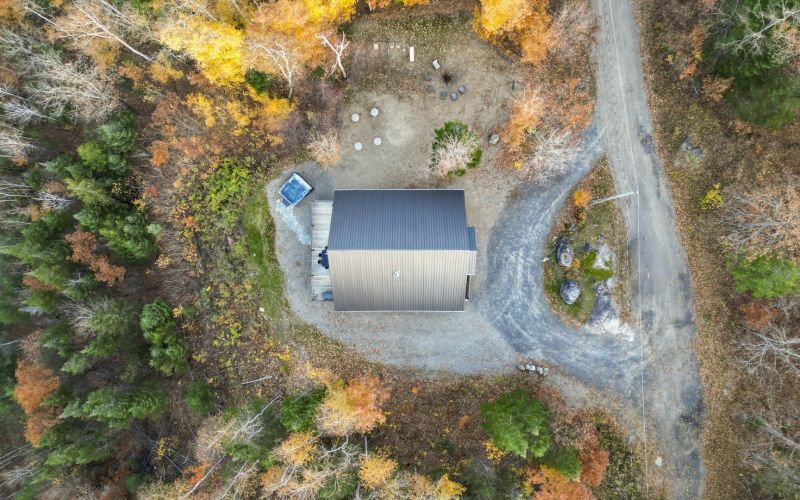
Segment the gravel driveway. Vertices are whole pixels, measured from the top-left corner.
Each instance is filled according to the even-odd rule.
[[[652,144],[652,130],[643,82],[638,34],[630,0],[593,0],[600,26],[596,49],[598,68],[598,105],[593,125],[585,132],[582,156],[565,177],[544,188],[533,186],[516,187],[514,182],[500,174],[480,172],[461,179],[449,187],[463,187],[467,193],[469,223],[478,229],[478,275],[473,287],[473,298],[463,313],[334,313],[330,304],[310,302],[310,250],[301,243],[282,217],[276,217],[278,257],[285,272],[287,299],[300,317],[375,361],[396,365],[469,374],[507,371],[522,358],[541,360],[585,384],[621,397],[640,417],[628,419],[629,430],[645,443],[650,478],[664,478],[668,497],[693,499],[701,496],[703,472],[698,446],[702,396],[691,346],[694,334],[690,286],[685,256],[675,227],[675,215],[665,180]],[[566,327],[550,310],[542,290],[541,258],[550,225],[568,193],[604,150],[609,154],[617,192],[639,192],[622,203],[634,269],[634,317],[640,319],[634,342]],[[334,188],[357,187],[389,187],[385,180],[378,183],[370,172],[345,165],[341,175],[307,163],[297,169],[316,187],[312,197],[331,199]],[[292,212],[301,225],[310,225],[310,203],[303,203]],[[268,185],[267,194],[275,216],[274,204],[281,177]],[[407,163],[424,162],[425,148],[400,161]],[[391,187],[410,187],[390,182]],[[418,182],[413,187],[430,187]]]

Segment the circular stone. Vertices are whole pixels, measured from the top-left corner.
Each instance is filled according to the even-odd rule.
[[[373,144],[376,146],[380,146],[382,143],[382,141],[380,137],[375,137],[373,140]]]
[[[354,113],[351,115],[351,119],[354,123],[359,121],[360,119],[360,117],[358,113]]]
[[[360,142],[356,142],[354,145],[354,149],[357,151],[361,151],[363,148],[363,144]]]
[[[379,111],[378,108],[373,107],[370,111],[370,115],[373,117],[377,117],[379,115]]]

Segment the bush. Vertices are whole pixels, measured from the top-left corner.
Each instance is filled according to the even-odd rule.
[[[788,296],[800,294],[800,266],[790,261],[777,256],[749,259],[744,255],[728,258],[727,267],[734,279],[737,291],[741,293],[750,292],[754,297],[770,299],[777,297]]]
[[[214,407],[214,395],[212,387],[205,382],[195,382],[190,384],[187,390],[185,400],[186,404],[194,411],[198,413],[205,414],[210,413]]]
[[[279,82],[279,79],[274,75],[253,69],[248,69],[245,75],[245,79],[248,85],[258,94],[269,93],[272,91]]]
[[[97,131],[98,138],[109,152],[123,155],[132,152],[135,147],[137,138],[137,128],[135,119],[132,113],[126,111],[122,111],[113,116],[103,125]]]
[[[164,374],[182,373],[188,366],[187,358],[188,348],[184,342],[178,337],[177,324],[169,304],[162,299],[158,299],[151,304],[145,305],[140,316],[140,325],[144,336],[151,345],[150,350],[150,365]]]
[[[478,144],[477,135],[469,129],[467,125],[459,121],[451,121],[446,123],[440,128],[435,130],[435,138],[432,148],[433,154],[430,168],[441,176],[463,176],[467,169],[475,168],[479,165],[482,155],[482,151]]]
[[[752,84],[734,86],[729,95],[735,111],[740,118],[747,122],[769,127],[776,130],[794,121],[800,109],[800,76],[789,76],[775,75],[769,77],[763,82]]]
[[[189,200],[195,213],[195,220],[204,230],[213,234],[216,239],[220,231],[228,231],[235,225],[239,218],[248,192],[248,181],[253,162],[252,158],[245,158],[241,160],[225,158],[218,165],[215,171],[196,189],[191,192]]]
[[[74,217],[83,228],[100,236],[105,239],[111,252],[120,258],[131,263],[145,262],[152,258],[158,249],[154,240],[158,230],[157,226],[149,225],[143,214],[137,210],[121,203],[116,203],[106,206],[91,205],[83,207]]]
[[[548,465],[572,481],[576,481],[580,480],[581,464],[578,454],[576,450],[557,446],[550,448],[544,458],[544,463]]]
[[[517,390],[501,396],[496,401],[481,405],[482,425],[491,438],[494,445],[502,451],[513,453],[523,458],[542,458],[550,447],[549,412],[540,401],[535,400],[522,390]]]
[[[313,389],[307,393],[303,394],[289,394],[284,401],[281,411],[281,422],[288,432],[312,432],[316,427],[315,422],[317,411],[325,395],[326,389],[323,385]]]
[[[167,401],[164,393],[152,387],[142,386],[126,392],[121,392],[111,387],[107,386],[96,390],[89,394],[84,402],[77,401],[70,403],[61,416],[92,418],[109,425],[110,428],[121,429],[129,428],[132,419],[143,419],[158,416],[165,410]]]

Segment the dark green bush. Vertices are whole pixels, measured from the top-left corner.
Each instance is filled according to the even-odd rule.
[[[150,344],[150,365],[164,374],[182,373],[188,366],[187,357],[188,349],[185,343],[178,337],[177,322],[168,303],[162,299],[158,299],[151,304],[145,305],[140,316],[140,325],[144,336]]]
[[[549,423],[550,417],[547,408],[539,401],[532,398],[525,391],[517,390],[500,396],[495,402],[481,404],[482,425],[491,438],[495,446],[501,450],[515,454],[523,458],[542,458],[550,447],[551,440]]]
[[[291,394],[286,397],[281,408],[281,422],[288,432],[309,432],[314,430],[316,426],[315,422],[317,410],[325,395],[326,391],[325,386],[319,386],[304,394]]]
[[[84,206],[74,217],[85,229],[100,236],[107,241],[108,246],[112,253],[127,262],[134,263],[146,262],[154,256],[157,250],[155,239],[158,230],[157,226],[149,225],[143,214],[139,211],[127,205],[116,202],[107,206],[91,205]]]
[[[577,481],[580,479],[581,463],[576,450],[559,446],[555,446],[550,448],[544,457],[543,462],[573,481]]]
[[[754,297],[770,299],[775,297],[790,296],[800,294],[800,265],[777,256],[767,257],[759,257],[751,259],[744,255],[728,258],[727,267],[734,279],[737,291],[741,293],[750,292]]]
[[[747,122],[769,127],[777,130],[794,121],[800,108],[800,77],[776,74],[757,84],[734,85],[729,95],[735,111],[740,118]]]
[[[266,92],[271,92],[279,82],[278,77],[272,74],[262,72],[251,68],[246,71],[245,78],[247,84],[255,90],[257,94],[262,94]]]
[[[137,126],[133,114],[127,111],[122,111],[113,116],[103,125],[98,129],[97,134],[99,139],[108,151],[119,154],[127,154],[133,151],[135,147],[137,138]]]
[[[205,414],[210,413],[214,407],[214,395],[212,387],[208,384],[204,382],[199,381],[191,383],[187,390],[185,400],[186,404],[194,411],[198,413]]]
[[[158,416],[165,410],[167,402],[165,394],[151,385],[145,385],[126,391],[121,391],[108,385],[90,393],[85,400],[75,400],[68,405],[62,413],[62,417],[80,417],[96,419],[114,429],[127,429],[133,419],[144,419]]]

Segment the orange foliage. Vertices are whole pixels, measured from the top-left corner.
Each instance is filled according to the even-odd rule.
[[[591,492],[584,484],[577,482],[573,482],[555,470],[543,465],[539,471],[530,471],[527,479],[529,484],[540,489],[533,497],[539,500],[588,500],[594,498]]]
[[[316,448],[314,435],[310,433],[291,433],[275,450],[275,454],[285,463],[294,466],[299,466],[309,461],[313,458]]]
[[[579,456],[581,464],[581,480],[588,485],[596,487],[602,483],[609,463],[609,452],[598,447],[589,448],[581,452]]]
[[[153,167],[160,167],[166,164],[169,159],[169,148],[167,143],[163,141],[158,140],[153,142],[150,146],[151,157],[150,162]]]
[[[572,196],[572,200],[573,206],[579,209],[585,209],[591,201],[592,197],[590,193],[585,190],[579,189],[574,192]]]
[[[754,300],[740,305],[739,310],[742,314],[742,322],[746,328],[757,331],[763,330],[772,320],[776,314],[775,310],[771,308],[761,300]]]
[[[16,377],[18,382],[14,390],[14,397],[27,416],[26,423],[25,437],[33,446],[37,446],[42,436],[58,422],[53,408],[42,407],[43,400],[55,392],[59,385],[59,381],[54,372],[40,363],[22,360],[17,364]]]
[[[33,276],[27,274],[23,276],[22,284],[32,291],[58,291],[58,288],[43,283]]]
[[[16,370],[16,377],[18,382],[14,390],[14,398],[26,414],[31,414],[35,410],[41,406],[42,402],[58,388],[59,384],[58,378],[53,371],[40,363],[21,360],[18,364]]]
[[[343,436],[356,432],[368,432],[377,425],[383,423],[386,417],[379,407],[389,398],[389,391],[381,387],[379,380],[373,376],[365,376],[351,380],[346,384],[332,381],[329,372],[319,371],[318,376],[328,389],[319,412],[319,428],[330,435]]]
[[[72,255],[68,258],[74,262],[83,264],[89,267],[94,273],[97,280],[105,283],[111,286],[123,280],[125,273],[125,267],[112,265],[109,261],[107,256],[95,253],[95,249],[97,244],[97,240],[95,236],[87,232],[77,228],[76,231],[66,236],[65,240],[69,242],[72,250]]]
[[[528,87],[518,98],[514,99],[511,116],[502,133],[504,139],[504,143],[509,152],[513,154],[518,154],[521,150],[526,140],[528,134],[536,128],[541,122],[542,116],[544,112],[546,103],[539,92]]]

